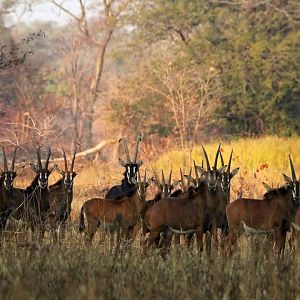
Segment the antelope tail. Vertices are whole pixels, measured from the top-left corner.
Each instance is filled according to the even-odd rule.
[[[79,231],[80,233],[84,231],[85,230],[84,215],[84,211],[83,213],[84,208],[83,205],[80,212],[79,221]]]

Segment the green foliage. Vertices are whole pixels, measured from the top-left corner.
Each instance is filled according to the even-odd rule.
[[[148,47],[141,52],[141,60],[153,59],[159,51],[168,54],[173,63],[182,68],[189,66],[198,68],[199,73],[212,68],[219,73],[220,90],[220,102],[211,121],[207,121],[207,130],[216,129],[220,134],[241,135],[252,135],[271,134],[290,135],[294,133],[300,134],[300,87],[299,83],[300,73],[300,25],[298,17],[300,10],[299,4],[293,1],[279,1],[257,3],[253,1],[218,2],[177,0],[177,1],[154,0],[150,1],[137,1],[132,17],[133,29],[131,33],[130,41],[133,53],[143,45]],[[138,102],[131,106],[137,108]]]

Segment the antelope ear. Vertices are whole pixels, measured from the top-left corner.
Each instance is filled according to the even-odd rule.
[[[147,182],[148,186],[152,184],[154,181],[155,183],[155,181],[154,177],[149,177],[151,178],[148,178]]]
[[[263,184],[265,189],[267,190],[265,191],[269,191],[268,192],[272,190],[271,186],[264,182],[261,183]]]
[[[15,172],[16,172],[16,175],[20,175],[23,171],[25,167],[26,166],[19,166]]]
[[[85,166],[81,166],[79,167],[75,170],[76,171],[72,173],[75,173],[77,175],[83,168]]]
[[[188,175],[184,175],[185,179],[186,177],[188,181],[194,183],[192,184],[196,184],[196,181],[192,176]]]
[[[139,167],[143,165],[143,161],[141,160],[137,161],[136,163]]]
[[[57,165],[56,164],[51,168],[53,168],[53,172],[54,170],[58,172],[59,174],[64,175],[64,171]]]
[[[33,172],[38,173],[38,168],[35,164],[31,163],[30,162],[30,166],[33,171]]]
[[[126,161],[124,161],[124,160],[119,158],[119,162],[121,166],[126,167],[127,165]]]
[[[218,172],[221,173],[225,172],[227,167],[227,165],[222,166],[221,168],[219,168]]]
[[[198,171],[202,174],[200,175],[205,175],[206,172],[204,168],[200,166],[196,166],[197,170],[200,170]]]
[[[180,181],[182,180],[177,180],[179,181],[174,181],[172,185],[171,183],[171,189],[173,189],[182,182]]]
[[[235,168],[231,173],[230,176],[231,174],[231,178],[235,176],[235,174],[236,176],[239,170],[239,168]]]
[[[4,173],[2,169],[0,169],[0,175],[4,175]]]
[[[57,169],[57,165],[52,166],[50,169],[49,167],[49,172],[51,173],[55,170]]]
[[[284,180],[285,180],[287,184],[292,185],[293,183],[292,179],[286,175],[284,174],[283,173]]]

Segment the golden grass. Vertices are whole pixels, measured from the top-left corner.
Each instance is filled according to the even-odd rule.
[[[170,254],[163,259],[156,251],[143,255],[138,238],[131,245],[123,244],[118,250],[110,243],[108,238],[101,241],[99,233],[92,245],[86,246],[78,232],[77,214],[83,202],[91,197],[103,195],[102,189],[117,183],[121,180],[123,169],[116,163],[109,164],[85,162],[85,167],[75,180],[73,208],[74,227],[67,228],[66,238],[59,243],[53,243],[48,233],[42,243],[32,241],[30,235],[25,232],[15,232],[13,237],[7,238],[0,236],[0,291],[2,299],[183,299],[300,299],[300,265],[299,248],[294,254],[288,246],[284,259],[280,259],[269,252],[258,250],[244,237],[239,241],[238,248],[232,257],[226,259],[215,252],[209,259],[205,254],[201,256],[196,249],[188,250],[183,246],[172,248]],[[258,139],[244,139],[222,144],[225,160],[227,160],[233,146],[235,152],[233,167],[241,166],[240,174],[233,180],[232,199],[238,189],[243,189],[244,194],[261,196],[263,192],[261,181],[283,184],[282,172],[290,173],[287,157],[289,153],[293,158],[298,175],[300,171],[300,138],[287,138],[267,137]],[[194,158],[200,165],[202,157],[201,146],[197,145],[191,150],[181,151],[175,149],[164,154],[158,160],[146,161],[144,166],[150,175],[152,169],[159,173],[162,168],[167,172],[172,168],[175,178],[179,178],[179,166],[187,173]],[[31,172],[27,170],[17,181],[18,186],[26,186],[32,178]],[[214,143],[205,146],[212,160],[218,144]],[[51,176],[51,184],[59,179],[59,175],[55,173]],[[259,238],[258,246],[266,243]],[[260,168],[264,164],[268,164],[267,168]],[[30,243],[23,243],[26,239]]]
[[[290,169],[288,159],[289,153],[292,157],[297,172],[300,173],[300,137],[285,138],[273,136],[271,137],[239,139],[228,142],[222,140],[222,153],[226,164],[232,148],[234,151],[232,169],[236,167],[241,167],[238,175],[233,179],[231,196],[232,200],[236,199],[236,193],[242,190],[244,197],[262,197],[264,190],[262,182],[266,182],[270,185],[276,186],[284,183],[282,173],[290,174]],[[115,184],[119,184],[122,178],[122,174],[124,170],[117,162],[111,162],[107,164],[100,162],[84,162],[84,167],[75,180],[74,190],[75,198],[73,204],[73,215],[77,216],[83,202],[92,197],[99,196],[103,196],[104,192],[101,191]],[[167,151],[154,161],[151,157],[148,161],[143,157],[145,164],[142,169],[142,173],[146,168],[148,176],[152,176],[154,171],[160,178],[162,168],[167,175],[172,168],[173,171],[173,179],[180,179],[180,174],[179,170],[181,167],[186,175],[191,167],[194,159],[199,166],[203,158],[202,150],[200,145],[196,145],[192,148],[184,151],[177,149]],[[17,181],[18,186],[25,186],[29,184],[32,177],[31,171],[27,169],[23,176],[20,176]],[[218,146],[218,142],[204,145],[212,164]],[[50,178],[50,184],[56,181],[60,178],[59,174],[55,173]],[[150,198],[155,192],[155,187],[153,187],[149,196]]]

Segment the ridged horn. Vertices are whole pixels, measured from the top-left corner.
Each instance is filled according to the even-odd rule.
[[[51,154],[51,149],[52,148],[48,147],[47,158],[46,159],[45,166],[45,170],[49,169],[48,168],[50,158]]]
[[[73,172],[74,168],[75,161],[77,150],[77,146],[76,144],[74,151],[71,164],[71,167],[70,171]]]
[[[14,152],[11,166],[11,170],[14,172],[15,167],[15,163],[16,155],[18,147],[15,147],[15,148]]]
[[[220,151],[220,156],[222,167],[225,165],[223,157],[221,152]]]
[[[3,152],[3,159],[4,167],[4,171],[8,171],[8,166],[7,159],[4,147],[2,148]]]
[[[293,164],[292,160],[289,154],[290,167],[291,167],[292,180],[295,181],[297,181],[296,176],[296,175]]]
[[[207,170],[211,170],[209,160],[205,149],[203,145],[202,146],[202,147],[205,158],[207,166]]]
[[[135,151],[133,163],[136,163],[137,161],[138,152],[139,148],[139,144],[141,143],[142,138],[141,134],[139,134],[136,141]]]
[[[43,168],[42,167],[41,159],[40,150],[40,145],[37,149],[37,154],[38,164],[38,168],[40,172]]]
[[[231,164],[232,160],[233,151],[232,149],[230,156],[227,168],[227,172],[230,173]]]
[[[64,148],[62,148],[63,152],[64,161],[65,167],[65,172],[69,171],[68,170],[67,160],[66,155]]]
[[[123,146],[126,156],[127,163],[130,164],[131,162],[131,161],[128,148],[127,141],[123,138],[122,137],[119,141],[119,143],[121,142]]]
[[[165,181],[164,172],[162,169],[162,185],[165,186],[166,182]]]
[[[221,144],[221,142],[218,147],[215,159],[214,165],[213,169],[214,168],[215,171],[217,168],[218,157],[220,152]]]
[[[168,184],[170,186],[171,186],[172,174],[172,168],[169,175]]]
[[[184,178],[183,173],[181,168],[180,167],[180,172],[181,180],[182,188],[184,185]]]

